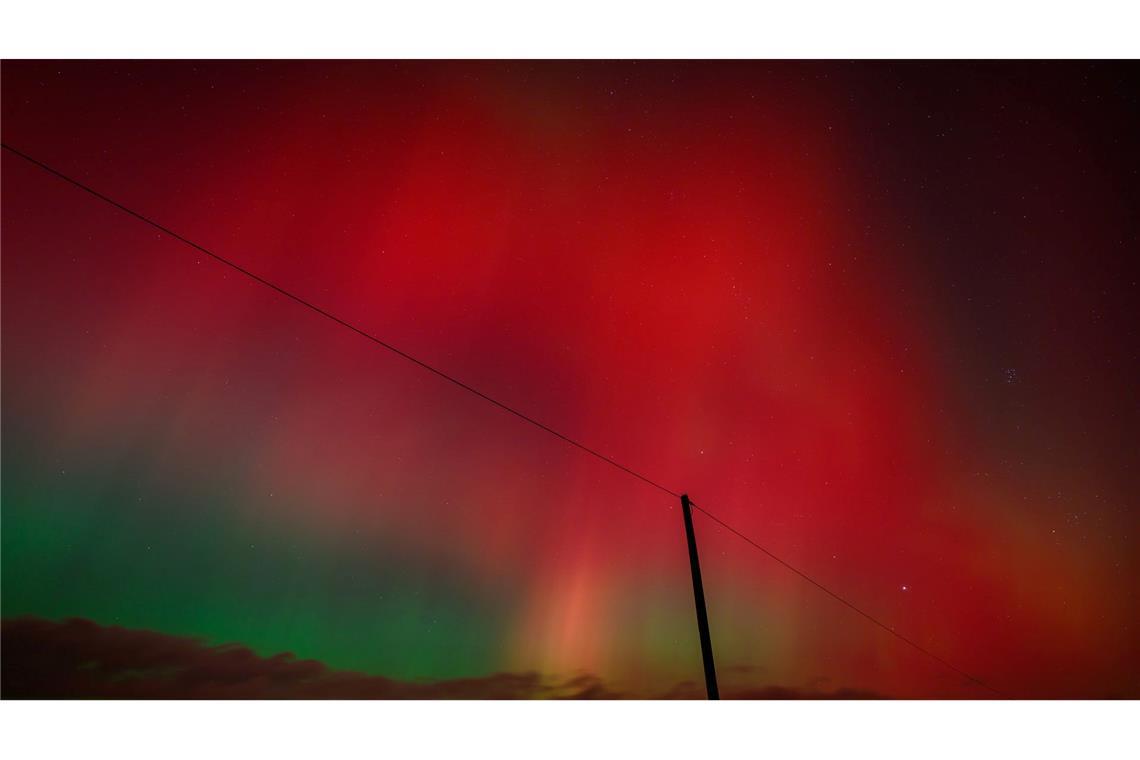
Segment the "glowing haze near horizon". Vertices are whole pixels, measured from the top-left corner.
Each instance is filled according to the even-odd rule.
[[[949,661],[1016,696],[1137,696],[1136,416],[1137,86],[1135,66],[689,63],[4,63],[3,139],[447,372],[681,492]],[[280,297],[5,152],[3,159],[3,616],[77,617],[317,659],[332,667],[410,680],[529,671],[560,679],[585,671],[630,692],[651,693],[701,676],[681,518],[672,499]],[[900,696],[985,696],[700,516],[696,519],[720,679],[729,685],[867,689]]]

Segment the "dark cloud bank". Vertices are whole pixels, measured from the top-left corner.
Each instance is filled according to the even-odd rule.
[[[7,699],[529,699],[703,698],[703,687],[686,681],[661,694],[636,694],[613,691],[597,678],[587,674],[561,683],[550,683],[535,673],[497,674],[484,677],[433,682],[408,682],[344,671],[334,671],[314,660],[300,660],[287,653],[264,658],[241,645],[210,646],[196,639],[98,624],[78,618],[59,622],[23,616],[0,623],[0,696]],[[847,689],[830,692],[801,691],[775,686],[757,689],[725,690],[724,697],[737,699],[876,698],[875,694]]]

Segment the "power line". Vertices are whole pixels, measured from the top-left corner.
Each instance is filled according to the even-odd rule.
[[[511,414],[616,468],[678,499],[679,494],[630,468],[490,396],[360,328],[338,317],[316,305],[246,269],[234,262],[190,240],[159,223],[97,191],[89,186],[20,151],[5,143],[0,143],[4,149],[141,221],[169,236],[227,266],[254,281],[369,340],[408,361],[423,368]]]
[[[3,149],[192,248],[237,272],[428,371],[606,463],[675,498],[681,498],[680,494],[630,468],[463,382],[343,319],[175,232],[165,226],[103,194],[82,182],[5,143],[0,143]],[[1006,695],[946,661],[872,616],[785,561],[746,535],[690,500],[691,506],[799,576],[873,623],[924,654],[974,683],[1000,696]]]
[[[725,529],[743,540],[798,576],[876,625],[910,646],[977,685],[999,696],[1008,697],[1007,695],[945,660],[876,618],[770,551],[748,536],[690,500],[690,506],[703,514]]]

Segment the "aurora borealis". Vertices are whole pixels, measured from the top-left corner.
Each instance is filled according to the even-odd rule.
[[[1137,597],[1137,206],[1140,172],[1137,66],[1108,63],[418,62],[73,62],[4,62],[2,139],[492,396],[678,490],[949,661],[1016,697],[1140,697]],[[414,683],[535,673],[556,683],[588,675],[623,695],[659,695],[702,677],[679,506],[667,497],[234,273],[4,151],[3,164],[2,618],[68,618],[314,660],[331,669]],[[722,689],[852,690],[902,697],[983,697],[976,687],[855,615],[698,514],[696,526]]]

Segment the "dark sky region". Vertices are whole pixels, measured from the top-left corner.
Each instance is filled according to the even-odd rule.
[[[1140,72],[1134,63],[397,62],[5,62],[2,70],[3,140],[694,500],[892,626],[1010,696],[1140,697],[1137,585],[1137,288]],[[476,696],[699,695],[700,663],[679,505],[670,498],[242,277],[5,151],[3,156],[2,595],[6,695],[52,684],[74,696]],[[858,616],[697,513],[715,656],[726,693],[748,696],[878,694],[907,697],[986,697],[986,693]]]

